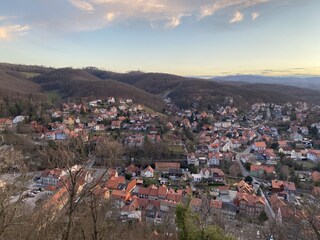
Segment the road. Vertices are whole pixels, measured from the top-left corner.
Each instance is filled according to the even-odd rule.
[[[266,204],[265,209],[269,219],[275,219],[275,214],[271,207],[269,202],[262,190],[260,188],[261,180],[257,178],[253,177],[253,185],[255,192],[258,192],[259,188],[261,191],[261,197],[263,197],[265,201]],[[248,146],[244,151],[239,153],[238,152],[234,152],[236,153],[236,161],[238,164],[240,168],[242,175],[242,176],[246,177],[250,175],[250,173],[245,168],[242,163],[240,159],[241,159],[241,156],[245,155],[250,153],[251,147],[252,146]],[[259,184],[254,184],[257,183]]]
[[[248,171],[245,168],[241,162],[241,156],[249,154],[251,149],[251,146],[248,146],[244,151],[239,153],[240,152],[233,152],[236,153],[236,161],[238,164],[240,168],[242,176],[246,177],[246,176],[250,175]]]

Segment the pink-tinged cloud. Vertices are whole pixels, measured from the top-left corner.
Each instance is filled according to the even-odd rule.
[[[26,25],[22,26],[23,25],[7,25],[3,26],[0,26],[0,40],[7,40],[12,39],[18,36],[22,36],[28,33],[29,29],[30,31],[30,26]]]
[[[228,22],[233,23],[241,22],[244,18],[244,14],[239,11],[236,11],[233,16],[231,20]]]

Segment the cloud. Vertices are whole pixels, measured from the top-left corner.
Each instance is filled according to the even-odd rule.
[[[30,26],[26,25],[22,26],[23,25],[8,25],[4,26],[0,26],[0,40],[6,40],[14,38],[16,36],[22,36],[26,34],[27,34],[30,29]]]
[[[252,21],[254,21],[261,15],[257,12],[253,12],[251,15],[252,19]]]
[[[108,23],[114,20],[115,16],[115,13],[109,12],[110,13],[106,13],[105,18],[105,19],[107,22]]]
[[[35,10],[30,10],[26,7],[23,18],[32,24],[33,28],[38,27],[47,32],[50,31],[54,33],[61,32],[84,31],[93,31],[117,24],[124,26],[131,26],[137,23],[146,23],[155,29],[161,30],[168,29],[173,29],[183,24],[186,20],[191,21],[199,20],[205,17],[211,16],[220,11],[226,17],[236,10],[244,12],[244,9],[256,5],[273,0],[177,0],[66,0],[71,5],[65,8],[65,0],[61,1],[50,1],[50,7],[46,9],[43,5],[37,5],[37,14],[33,14]],[[62,10],[60,11],[49,11],[53,8]],[[225,20],[225,24],[228,24],[228,20]],[[277,0],[281,2],[286,0]]]
[[[181,24],[181,17],[179,16],[177,17],[172,17],[170,21],[166,24],[165,28],[167,29],[171,29],[175,28]]]
[[[269,1],[271,0],[216,0],[218,1],[213,1],[213,3],[202,6],[200,11],[199,18],[199,19],[213,15],[218,11],[223,9],[231,7],[246,8],[259,4],[264,3]]]
[[[228,22],[233,23],[241,22],[243,20],[244,16],[244,14],[239,11],[236,11],[233,16],[233,18]]]
[[[80,0],[69,0],[70,3],[75,7],[83,11],[91,13],[95,10],[93,6],[93,5],[88,2]]]
[[[0,21],[6,20],[8,18],[5,16],[0,16]]]

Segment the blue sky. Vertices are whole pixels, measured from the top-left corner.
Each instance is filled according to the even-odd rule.
[[[109,70],[121,72],[136,70],[173,73],[183,75],[219,75],[242,74],[287,75],[320,75],[320,0],[127,0],[11,0],[0,2],[0,61],[4,62],[63,67],[69,66],[74,67],[95,66]]]

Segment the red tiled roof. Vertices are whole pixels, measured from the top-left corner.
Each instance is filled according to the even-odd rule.
[[[156,162],[155,165],[156,169],[166,169],[170,168],[175,169],[179,169],[180,167],[180,163],[174,162]]]
[[[236,198],[238,201],[242,201],[242,200],[246,201],[249,205],[254,205],[258,203],[263,203],[261,204],[265,205],[265,200],[261,197],[255,195],[255,194],[239,193],[238,191]]]
[[[164,185],[163,185],[159,187],[158,191],[158,195],[160,196],[164,196],[165,197],[168,191],[167,187]]]
[[[264,142],[254,142],[254,145],[257,147],[261,147],[266,148],[266,143]]]
[[[202,199],[198,198],[192,198],[190,202],[190,206],[193,207],[199,207],[201,205],[202,201]]]
[[[210,202],[210,206],[216,209],[222,209],[222,201],[216,200],[211,200]]]
[[[138,194],[145,195],[149,195],[150,189],[147,187],[140,187],[138,191]]]
[[[116,188],[120,185],[119,184],[123,183],[123,185],[126,181],[125,182],[125,177],[121,176],[119,177],[111,177],[106,183],[106,187],[110,189],[118,189]]]
[[[256,165],[251,165],[250,167],[250,171],[258,172],[258,171],[262,170],[269,174],[273,173],[274,171],[275,173],[275,170],[274,166],[257,165]]]
[[[286,188],[291,191],[295,191],[296,190],[295,183],[291,182],[282,181],[278,180],[272,180],[272,187],[273,189],[277,189]]]
[[[320,172],[316,171],[313,171],[311,175],[312,181],[315,182],[319,182],[320,180]]]

